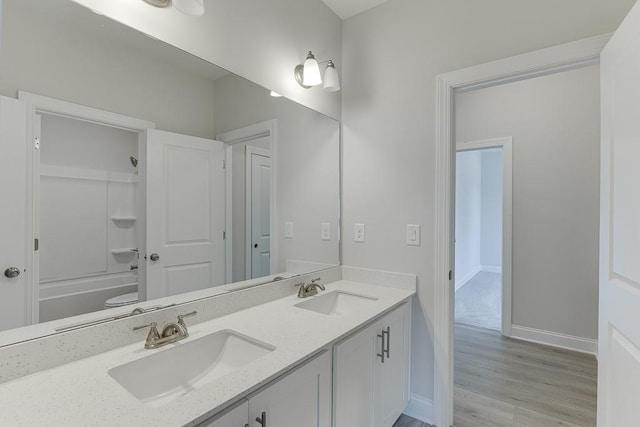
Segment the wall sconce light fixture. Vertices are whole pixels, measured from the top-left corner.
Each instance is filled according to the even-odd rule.
[[[142,0],[155,7],[163,8],[168,7],[172,2],[176,9],[183,13],[187,15],[194,16],[202,16],[205,12],[204,4],[204,0]]]
[[[296,80],[300,86],[306,89],[322,84],[325,91],[330,92],[338,91],[341,89],[337,70],[332,60],[318,62],[312,52],[310,50],[304,63],[304,64],[297,65],[294,70],[294,75]],[[324,78],[322,79],[319,64],[327,63],[324,74]]]

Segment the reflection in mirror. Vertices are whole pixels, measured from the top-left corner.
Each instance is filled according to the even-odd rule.
[[[93,12],[68,0],[3,0],[0,69],[0,199],[14,201],[1,209],[0,270],[20,273],[1,275],[0,331],[54,320],[44,332],[81,321],[98,321],[132,311],[134,307],[158,306],[148,301],[163,298],[162,304],[187,301],[339,264],[339,123],[282,97],[272,97],[269,90]],[[230,283],[259,279],[236,285]]]

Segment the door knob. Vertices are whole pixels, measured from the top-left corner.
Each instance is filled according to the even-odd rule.
[[[154,253],[150,255],[150,260],[156,262],[154,261],[158,261],[160,258],[158,254],[156,253]]]
[[[254,248],[257,248],[258,246],[257,242],[255,245],[254,243]]]
[[[8,278],[14,278],[19,276],[20,274],[20,269],[19,269],[15,267],[8,267],[4,272],[4,276]]]

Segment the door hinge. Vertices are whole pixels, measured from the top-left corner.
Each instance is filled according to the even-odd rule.
[[[37,239],[34,239],[34,251],[38,251],[39,249],[39,239],[35,238]]]
[[[222,235],[223,233],[223,240],[226,240],[226,231],[223,231]]]
[[[223,160],[223,169],[226,169],[226,160]]]
[[[34,149],[39,150],[40,148],[40,139],[39,137],[35,137],[34,140]]]
[[[449,270],[449,275],[448,273],[449,280],[452,280],[453,277],[452,270]]]

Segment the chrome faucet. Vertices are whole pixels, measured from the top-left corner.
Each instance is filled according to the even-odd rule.
[[[325,286],[319,282],[322,278],[311,279],[311,281],[308,285],[303,282],[298,284],[295,286],[300,286],[298,293],[298,298],[305,298],[311,296],[318,295],[318,288],[325,291]]]
[[[153,349],[161,347],[165,345],[179,341],[188,337],[189,336],[187,327],[184,321],[184,317],[193,316],[197,314],[197,310],[192,312],[177,316],[179,321],[168,323],[162,330],[162,334],[158,331],[156,322],[151,322],[150,324],[134,327],[133,330],[135,331],[147,328],[151,328],[145,342],[145,349]]]

